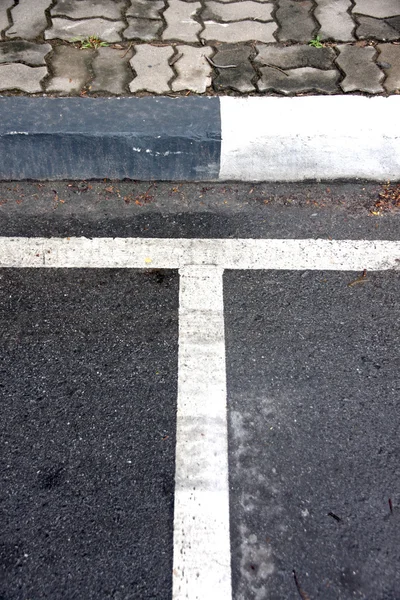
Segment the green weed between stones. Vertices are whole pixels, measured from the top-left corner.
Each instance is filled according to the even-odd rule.
[[[318,35],[311,40],[310,39],[309,45],[316,48],[320,48],[324,47],[324,45],[320,40],[320,36]]]
[[[73,38],[71,41],[78,44],[80,49],[96,49],[100,47],[105,47],[109,45],[108,43],[103,41],[96,35],[92,35],[85,38]]]

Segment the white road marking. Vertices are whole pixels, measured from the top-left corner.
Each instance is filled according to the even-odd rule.
[[[179,268],[180,278],[178,390],[174,534],[173,600],[230,600],[232,595],[230,558],[226,386],[222,275],[224,269],[343,270],[350,271],[400,269],[400,241],[312,240],[193,239],[81,238],[16,238],[0,237],[0,267],[69,268]]]
[[[220,180],[263,181],[297,181],[311,179],[363,178],[382,181],[400,180],[400,96],[366,98],[361,96],[337,96],[315,96],[288,98],[260,97],[237,98],[221,96],[221,139]]]
[[[212,265],[227,269],[276,269],[299,270],[376,270],[400,268],[400,241],[364,240],[262,239],[200,239],[86,238],[18,238],[0,237],[0,267],[93,268],[181,268],[187,265]]]
[[[178,390],[174,532],[173,599],[208,600],[229,600],[231,596],[230,539],[229,530],[229,504],[226,385],[222,268],[213,266],[190,266],[180,269]]]

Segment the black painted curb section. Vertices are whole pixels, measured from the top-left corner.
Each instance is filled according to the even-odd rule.
[[[186,181],[218,179],[220,165],[221,135],[220,103],[217,97],[184,98],[40,98],[6,97],[0,99],[0,180],[19,180],[94,179],[98,178],[148,180],[179,180]]]

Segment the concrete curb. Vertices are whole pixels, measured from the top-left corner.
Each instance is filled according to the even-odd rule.
[[[294,181],[328,179],[400,180],[400,96],[366,98],[361,96],[309,96],[292,98],[264,97],[234,98],[230,97],[146,98],[41,98],[12,97],[0,98],[0,180],[36,179],[40,180],[109,178],[113,179],[203,181],[229,180],[252,181]]]
[[[360,96],[310,96],[306,97],[280,98],[275,97],[263,98],[221,98],[221,116],[222,138],[220,180],[271,181],[296,181],[322,179],[367,179],[381,181],[400,179],[400,96],[380,97],[369,98]]]
[[[34,98],[9,97],[0,99],[0,179],[7,180],[40,179],[93,179],[97,178],[151,180],[187,180],[218,179],[220,155],[220,110],[217,98],[100,98],[91,99],[75,98]]]

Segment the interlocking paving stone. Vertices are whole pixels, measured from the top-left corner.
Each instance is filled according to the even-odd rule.
[[[387,79],[384,82],[384,86],[388,92],[400,92],[400,45],[384,44],[379,44],[377,47],[380,53],[378,60],[379,62],[389,66],[384,66],[383,68]]]
[[[0,0],[0,33],[9,27],[10,23],[8,18],[7,9],[11,8],[14,4],[14,0]]]
[[[181,0],[169,0],[169,5],[163,15],[167,25],[163,35],[163,40],[177,40],[189,42],[199,42],[198,35],[202,27],[193,17],[197,14],[201,7],[200,2],[184,2]]]
[[[276,41],[273,35],[277,28],[275,22],[266,23],[262,23],[255,21],[242,21],[224,24],[218,23],[211,21],[206,21],[204,30],[201,34],[201,38],[208,41],[211,40],[230,43],[254,41],[269,43]]]
[[[132,57],[133,51],[131,48],[128,52],[106,47],[103,47],[98,49],[93,61],[92,68],[94,73],[94,77],[89,89],[93,92],[102,91],[117,95],[126,93],[128,88],[128,84],[132,79],[132,72],[129,66],[129,61]]]
[[[203,94],[212,82],[216,90],[231,89],[241,93],[257,92],[256,75],[251,58],[257,50],[254,64],[264,72],[258,87],[263,91],[269,89],[286,94],[313,90],[329,94],[336,85],[336,52],[329,47],[317,49],[307,45],[314,35],[340,43],[336,50],[341,52],[337,62],[345,76],[338,89],[347,92],[357,91],[371,93],[398,92],[397,57],[394,66],[384,56],[398,57],[398,46],[380,45],[382,56],[377,56],[372,47],[362,47],[364,42],[351,46],[342,42],[358,40],[400,41],[400,0],[353,0],[337,0],[208,0],[203,3],[195,0],[0,0],[0,32],[7,41],[0,41],[0,65],[20,63],[34,68],[46,64],[45,55],[53,70],[46,84],[48,91],[75,94],[88,84],[92,66],[94,74],[91,90],[119,94],[143,90],[158,93],[188,89]],[[172,45],[159,53],[149,44],[135,46],[124,56],[126,49],[104,48],[93,54],[65,54],[57,47],[52,55],[50,45],[31,41],[38,38],[67,40],[82,39],[93,34],[110,44],[124,40],[135,40],[143,42],[167,41]],[[212,67],[205,58],[205,54],[220,66],[235,65],[226,69]],[[173,42],[181,42],[179,53],[183,55],[177,61]],[[139,73],[133,80],[129,63],[138,67]],[[329,71],[328,78],[319,78],[315,70]],[[200,41],[207,46],[193,48],[185,45]],[[298,44],[285,46],[276,44],[278,40]],[[49,28],[46,10],[51,12],[52,22]],[[70,64],[76,69],[71,78],[68,74]],[[160,72],[160,82],[155,81],[154,72]],[[257,43],[256,49],[243,45],[247,43]],[[11,11],[14,22],[8,19],[7,8]],[[271,67],[285,70],[286,75]],[[173,70],[167,62],[172,58]],[[276,8],[276,17],[271,16]]]
[[[72,19],[79,19],[99,17],[117,20],[121,20],[121,12],[125,5],[125,0],[114,0],[111,2],[108,0],[92,0],[84,2],[81,0],[57,0],[56,5],[52,8],[50,12],[52,16],[66,16]]]
[[[11,63],[19,62],[24,63],[32,67],[44,65],[46,64],[44,58],[52,49],[51,45],[47,44],[38,44],[23,40],[14,40],[16,41],[0,42],[0,63]]]
[[[11,9],[11,16],[13,23],[12,27],[7,31],[6,36],[10,38],[16,37],[31,40],[35,39],[42,34],[47,26],[47,19],[44,11],[49,8],[51,4],[51,0],[19,0],[19,3]]]
[[[45,88],[49,92],[57,92],[67,94],[79,93],[90,79],[90,75],[89,68],[94,54],[94,50],[81,50],[68,46],[58,46],[54,48],[54,52],[48,60],[53,76]]]
[[[308,41],[312,38],[314,30],[316,29],[316,24],[313,19],[311,11],[313,7],[312,0],[304,0],[301,2],[294,0],[279,0],[279,7],[276,13],[276,18],[280,26],[277,36],[280,41]]]
[[[225,4],[230,4],[238,2],[238,0],[217,0]],[[261,4],[267,4],[271,2],[271,0],[254,0],[257,2]]]
[[[307,67],[288,70],[283,73],[270,67],[259,68],[262,76],[258,84],[260,91],[273,91],[286,94],[308,92],[334,93],[338,91],[337,83],[339,78],[339,73],[335,70],[323,70]]]
[[[398,16],[386,19],[386,22],[393,28],[400,33],[400,15]]]
[[[377,93],[385,91],[381,84],[384,75],[374,61],[376,50],[372,47],[363,47],[344,45],[339,45],[338,48],[340,52],[337,62],[346,75],[340,85],[344,92],[360,91],[372,93]]]
[[[400,15],[400,4],[399,0],[356,0],[355,5],[353,9],[353,13],[358,13],[376,18],[383,18],[392,17]]]
[[[165,93],[170,91],[169,82],[175,74],[169,65],[169,61],[172,57],[174,52],[172,47],[166,47],[146,45],[137,45],[135,51],[136,53],[130,61],[131,66],[135,71],[137,75],[129,85],[131,92],[135,92],[143,90],[160,94]]]
[[[318,33],[322,39],[331,39],[337,41],[351,41],[354,39],[353,32],[355,25],[353,20],[347,10],[353,6],[350,0],[316,0],[317,4],[315,11],[315,17],[321,26],[321,28]]]
[[[17,89],[27,93],[37,93],[42,91],[41,82],[47,74],[47,67],[30,67],[26,65],[18,63],[13,64],[0,65],[0,89],[1,91]]]
[[[126,17],[133,17],[145,19],[160,19],[160,15],[159,11],[165,8],[165,4],[163,0],[152,0],[150,3],[149,0],[132,0],[131,4],[126,12]]]
[[[211,75],[212,67],[205,57],[210,57],[213,53],[212,48],[206,47],[197,48],[189,46],[177,46],[177,53],[183,55],[175,62],[174,67],[179,76],[172,82],[172,90],[175,91],[189,90],[198,93],[205,93],[207,87],[211,86]]]
[[[253,19],[264,22],[272,20],[272,12],[274,8],[274,4],[264,4],[257,2],[244,0],[241,2],[237,2],[233,4],[222,4],[218,2],[208,1],[205,9],[201,16],[204,21],[208,20],[217,21],[229,22],[249,19]]]
[[[356,31],[359,39],[369,39],[374,38],[380,40],[394,40],[399,39],[400,33],[390,26],[387,21],[364,16],[358,16],[359,25]]]
[[[292,46],[286,47],[257,45],[256,47],[258,54],[256,58],[256,62],[262,62],[284,69],[291,69],[303,67],[311,67],[319,69],[332,69],[336,55],[333,49],[329,47],[319,48],[312,47],[308,45]]]
[[[221,69],[215,68],[218,74],[214,81],[214,86],[216,90],[233,89],[243,93],[255,91],[255,87],[252,82],[255,76],[255,72],[250,62],[251,49],[247,46],[226,44],[217,48],[217,53],[213,59],[214,64],[223,66],[234,65],[232,68]]]
[[[123,34],[125,38],[130,40],[135,39],[146,41],[151,41],[157,39],[163,25],[163,21],[161,19],[157,20],[142,19],[134,18],[129,18],[127,19],[129,26],[124,30]]]
[[[52,27],[45,32],[45,39],[61,39],[70,41],[75,38],[84,38],[88,36],[95,35],[104,41],[109,43],[121,41],[121,37],[120,32],[125,26],[122,21],[112,21],[99,18],[71,21],[73,20],[56,17],[52,19]]]

